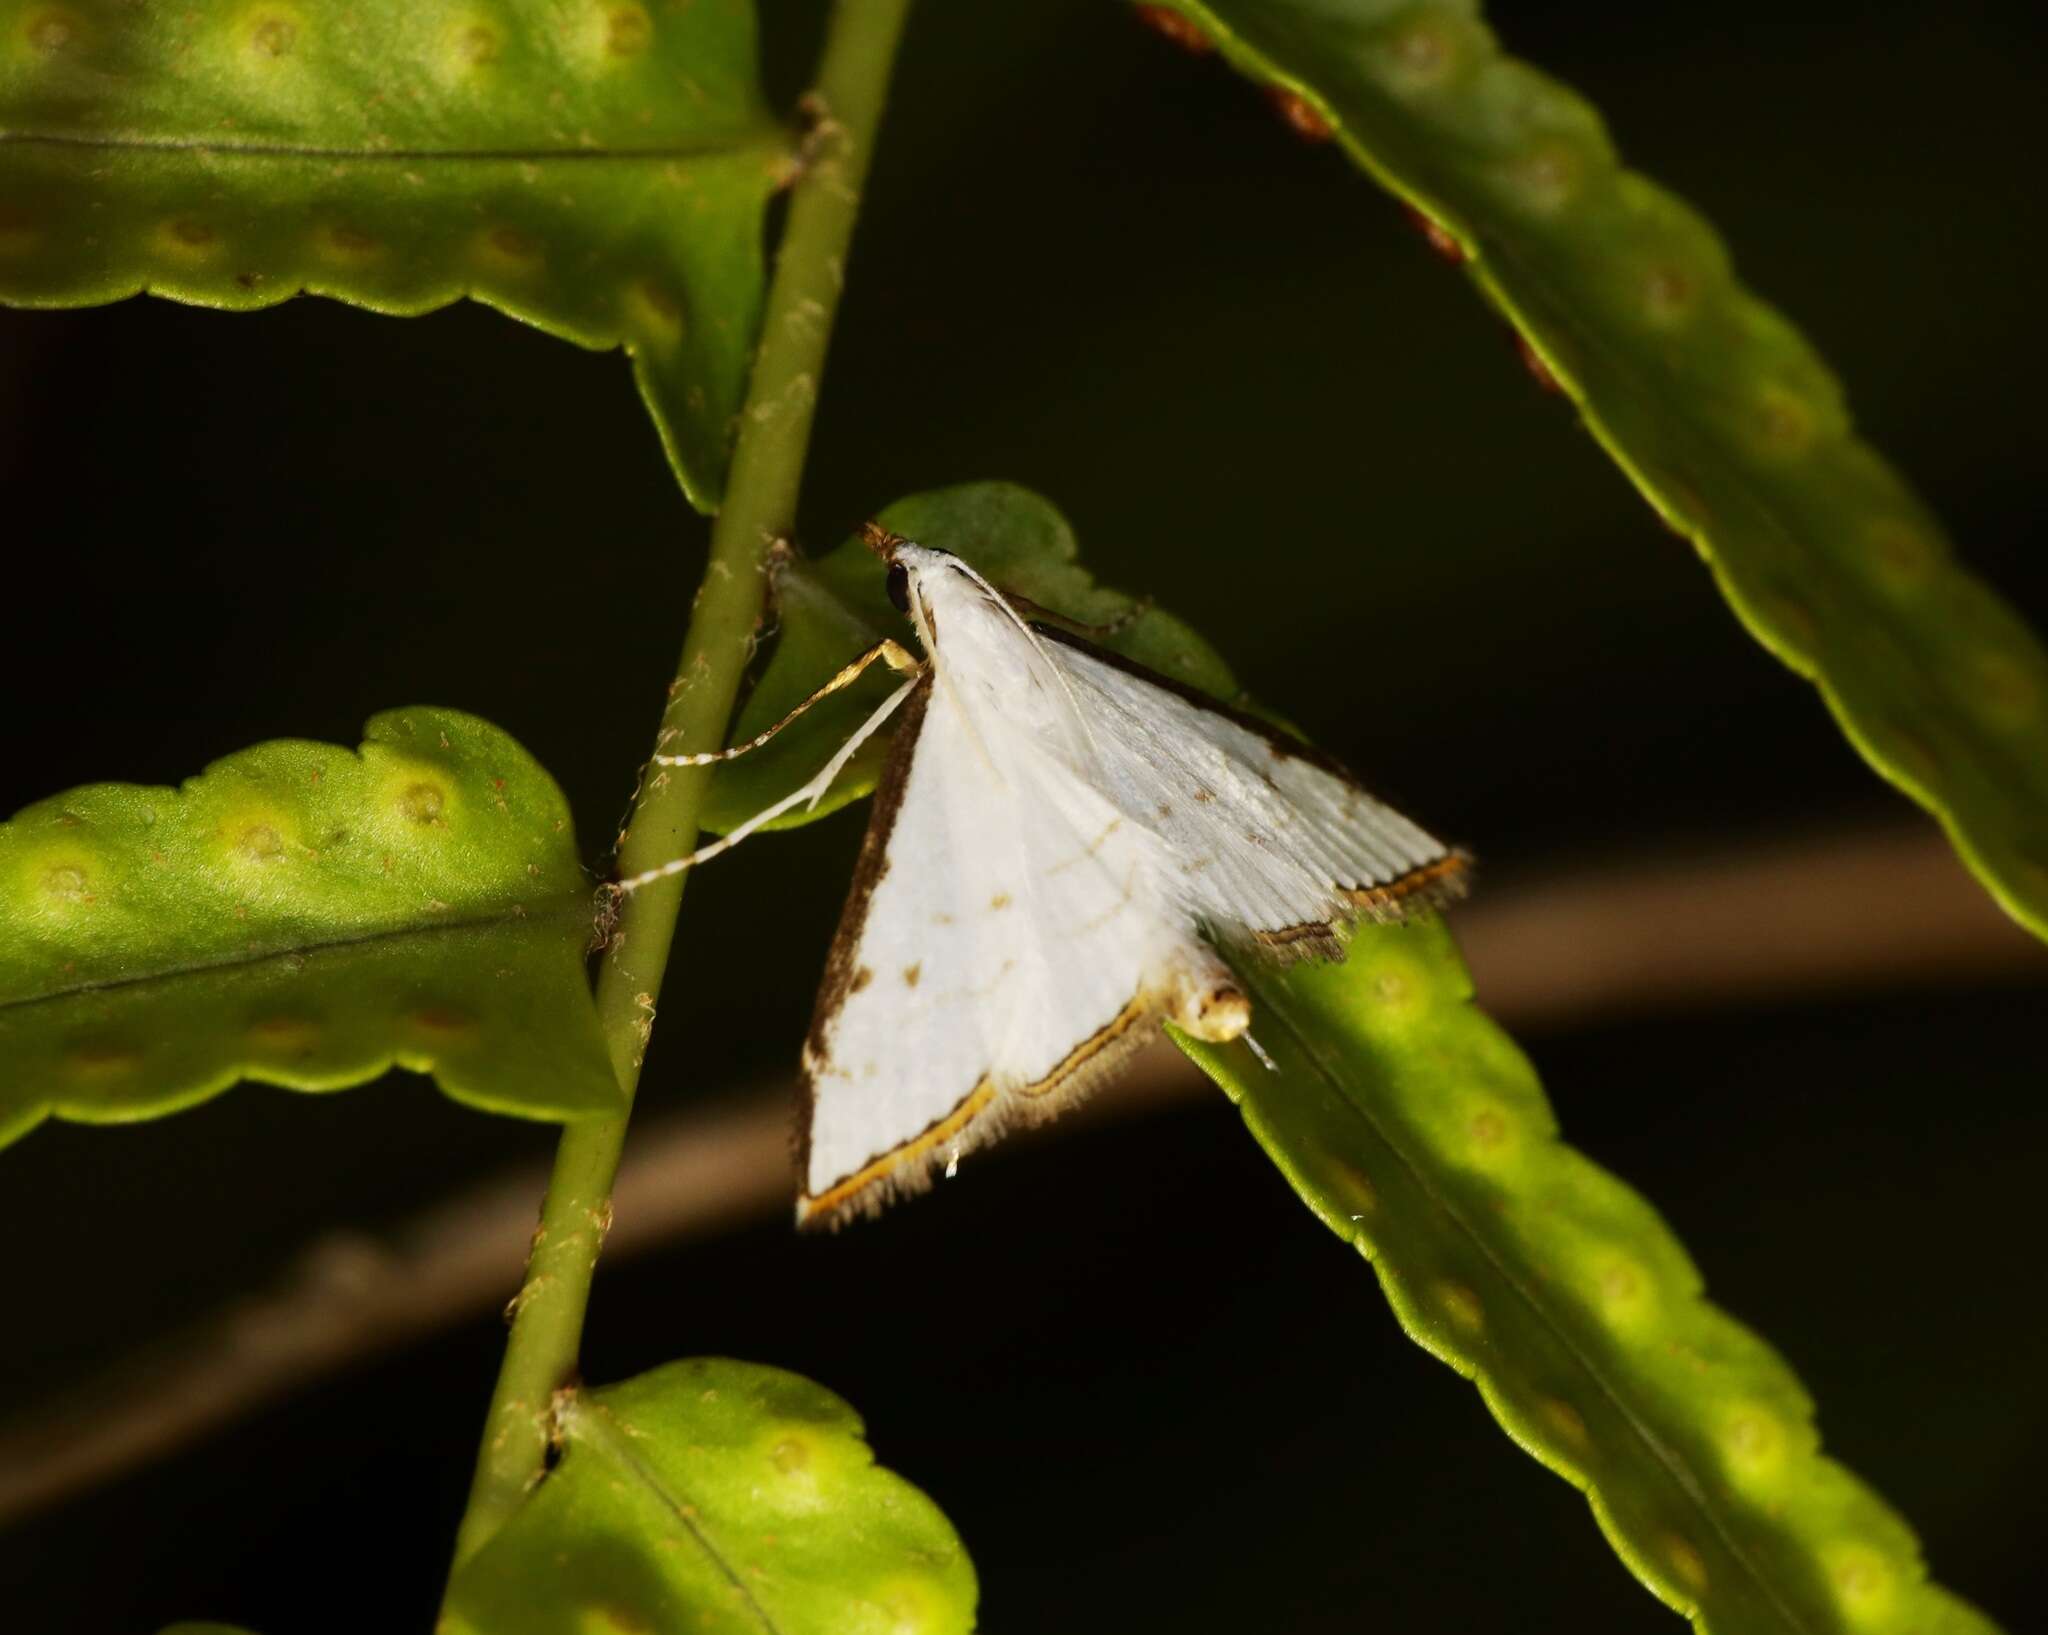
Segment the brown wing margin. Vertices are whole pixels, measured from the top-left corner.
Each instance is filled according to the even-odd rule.
[[[1389,882],[1367,886],[1338,886],[1338,892],[1352,911],[1333,922],[1312,921],[1281,928],[1253,931],[1251,940],[1260,950],[1287,962],[1309,959],[1339,963],[1345,956],[1339,927],[1365,918],[1380,923],[1398,922],[1421,910],[1436,908],[1465,896],[1469,888],[1470,859],[1463,851],[1453,850]]]
[[[799,1176],[807,1176],[811,1126],[815,1112],[815,1085],[811,1075],[812,1063],[826,1059],[825,1031],[854,987],[858,968],[858,950],[873,894],[890,867],[888,848],[904,795],[929,700],[933,674],[929,669],[904,705],[873,800],[869,820],[842,915],[830,945],[804,1053],[804,1088],[794,1148]]]
[[[1159,1031],[1161,996],[1153,990],[1141,990],[1101,1027],[1075,1045],[1052,1071],[1032,1084],[1001,1089],[984,1077],[967,1096],[916,1136],[876,1158],[815,1197],[800,1193],[797,1210],[799,1227],[837,1227],[859,1214],[875,1214],[896,1197],[928,1188],[941,1154],[963,1154],[992,1142],[1016,1126],[1046,1122],[1105,1081],[1126,1058]]]

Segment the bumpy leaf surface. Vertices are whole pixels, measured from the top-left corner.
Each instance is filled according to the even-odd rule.
[[[493,1111],[560,1120],[615,1112],[622,1103],[583,973],[593,916],[566,806],[554,782],[512,739],[487,723],[456,711],[416,708],[375,716],[360,750],[300,741],[267,742],[222,760],[176,789],[102,783],[53,796],[0,825],[0,1143],[51,1115],[89,1123],[137,1121],[194,1105],[243,1078],[314,1091],[361,1083],[395,1064],[432,1074],[451,1097]]]
[[[459,1572],[452,1586],[441,1635],[578,1635],[598,1629],[681,1635],[940,1635],[972,1629],[976,1590],[973,1567],[944,1515],[909,1483],[875,1465],[853,1409],[823,1388],[781,1370],[721,1359],[695,1359],[671,1364],[624,1384],[567,1396],[557,1413],[561,1458],[514,1518]]]
[[[1964,859],[2013,916],[2048,937],[2048,656],[2010,608],[1954,560],[1939,525],[1872,448],[1854,435],[1839,385],[1801,335],[1736,281],[1721,241],[1688,206],[1621,164],[1596,112],[1572,91],[1500,51],[1473,0],[1171,0],[1162,8],[1216,43],[1233,64],[1281,93],[1299,125],[1332,133],[1360,168],[1428,218],[1486,298],[1515,326],[1618,464],[1668,523],[1697,546],[1742,622],[1776,657],[1817,684],[1848,737],[1881,773],[1939,816]]]
[[[41,306],[94,305],[141,291],[241,311],[310,291],[392,314],[420,314],[467,295],[589,348],[622,346],[689,495],[707,510],[716,500],[762,302],[762,212],[789,163],[787,137],[768,118],[757,87],[753,10],[746,0],[696,0],[684,7],[632,0],[508,0],[423,6],[306,4],[299,0],[200,0],[153,6],[122,0],[0,0],[0,301]]]
[[[1254,996],[1255,1033],[1280,1068],[1270,1073],[1245,1049],[1182,1045],[1242,1106],[1252,1131],[1317,1215],[1373,1259],[1389,1301],[1410,1336],[1477,1383],[1511,1437],[1587,1493],[1615,1550],[1655,1593],[1717,1635],[1986,1634],[1988,1622],[1926,1581],[1911,1532],[1865,1485],[1818,1451],[1810,1401],[1786,1364],[1761,1340],[1705,1301],[1687,1254],[1646,1201],[1560,1141],[1535,1073],[1510,1040],[1470,1003],[1470,983],[1447,930],[1436,921],[1357,928],[1343,966],[1239,967]],[[1112,619],[1135,604],[1091,583],[1058,512],[1025,490],[989,483],[908,499],[882,515],[891,528],[963,554],[992,579],[1073,618]],[[784,578],[781,638],[749,720],[764,726],[899,619],[886,601],[879,561],[855,544]],[[1128,654],[1227,700],[1239,695],[1221,659],[1183,624],[1151,610],[1110,638]],[[754,757],[729,764],[735,816],[780,794],[840,741],[841,723],[802,760],[738,794],[738,774]]]
[[[1242,1044],[1221,1048],[1175,1039],[1239,1104],[1249,1128],[1318,1217],[1372,1261],[1388,1300],[1409,1336],[1475,1383],[1501,1426],[1532,1455],[1585,1492],[1611,1545],[1647,1587],[1712,1635],[1990,1635],[1991,1623],[1927,1579],[1913,1534],[1864,1483],[1819,1452],[1811,1401],[1785,1362],[1764,1341],[1703,1298],[1700,1274],[1669,1229],[1640,1195],[1563,1143],[1532,1067],[1471,1000],[1470,978],[1440,922],[1361,930],[1344,965],[1242,970],[1253,987],[1257,1037],[1278,1068],[1269,1071]]]

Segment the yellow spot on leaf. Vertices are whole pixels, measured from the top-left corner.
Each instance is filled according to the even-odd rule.
[[[637,56],[647,51],[653,43],[654,27],[651,17],[643,6],[635,3],[619,3],[607,6],[604,11],[603,24],[604,48],[608,54],[620,58]]]
[[[1769,385],[1758,395],[1752,441],[1761,453],[1782,458],[1796,458],[1808,452],[1816,439],[1818,424],[1813,406],[1799,394],[1783,386]]]
[[[2027,723],[2038,710],[2039,694],[2028,674],[2017,662],[2001,654],[1989,652],[1977,655],[1973,662],[1973,694],[1983,714],[2005,727],[2018,727]]]
[[[1511,1127],[1506,1117],[1499,1109],[1489,1107],[1474,1115],[1468,1125],[1468,1132],[1473,1146],[1483,1152],[1491,1152],[1499,1148],[1510,1138]]]
[[[125,1076],[141,1065],[142,1057],[139,1051],[127,1046],[107,1041],[86,1041],[73,1046],[68,1054],[68,1061],[74,1075],[83,1079],[101,1081]]]
[[[1555,214],[1571,201],[1578,189],[1583,163],[1575,150],[1558,144],[1549,144],[1510,161],[1503,171],[1503,180],[1511,197],[1530,211],[1544,215]]]
[[[351,263],[361,263],[377,255],[383,247],[378,239],[359,228],[347,225],[336,225],[327,228],[318,235],[319,248],[330,258]]]
[[[1476,1334],[1484,1328],[1484,1312],[1478,1298],[1470,1288],[1461,1283],[1447,1280],[1438,1285],[1436,1291],[1437,1304],[1451,1323],[1468,1334]]]
[[[1706,1564],[1698,1551],[1690,1542],[1676,1534],[1666,1534],[1663,1543],[1664,1555],[1674,1574],[1695,1596],[1702,1593],[1707,1586],[1708,1578]]]
[[[1633,1260],[1620,1256],[1610,1256],[1602,1261],[1594,1275],[1594,1292],[1602,1308],[1611,1320],[1633,1323],[1646,1314],[1654,1305],[1655,1293],[1654,1284],[1646,1271]]]
[[[1897,1576],[1890,1562],[1878,1550],[1859,1542],[1846,1542],[1823,1551],[1825,1566],[1842,1608],[1853,1622],[1867,1624],[1876,1622],[1889,1608],[1897,1590]]]
[[[43,872],[41,884],[47,895],[60,901],[81,903],[93,900],[89,877],[85,869],[76,864],[64,863],[50,866]]]
[[[300,44],[302,32],[302,20],[293,12],[279,8],[265,7],[249,14],[243,22],[243,37],[249,55],[261,62],[274,62],[291,56]]]
[[[1942,554],[1938,546],[1923,532],[1898,520],[1884,519],[1870,525],[1865,537],[1869,561],[1879,581],[1896,594],[1918,589],[1933,573]]]
[[[1591,1439],[1583,1417],[1572,1405],[1559,1398],[1552,1397],[1541,1400],[1540,1411],[1544,1420],[1562,1442],[1581,1453],[1590,1450]]]
[[[177,217],[162,223],[155,232],[155,241],[159,249],[176,259],[189,263],[201,262],[210,259],[219,249],[219,237],[211,225],[191,217]]]
[[[1643,278],[1641,296],[1644,315],[1658,327],[1673,327],[1691,316],[1697,303],[1698,284],[1693,274],[1683,266],[1668,263],[1652,267]]]
[[[409,784],[401,793],[398,800],[399,812],[411,823],[422,826],[444,826],[446,798],[442,788],[424,781]]]
[[[79,44],[84,32],[82,21],[75,13],[61,7],[43,7],[30,12],[24,20],[22,36],[32,50],[47,57],[53,57]]]
[[[255,823],[244,828],[235,839],[235,849],[243,856],[253,861],[268,862],[281,857],[286,850],[284,838],[276,828],[266,823]]]
[[[250,1045],[269,1054],[302,1054],[318,1042],[321,1032],[320,1024],[304,1018],[285,1016],[259,1018],[248,1026]]]
[[[1415,93],[1436,88],[1449,81],[1460,62],[1459,42],[1446,20],[1426,16],[1400,31],[1389,41],[1382,58],[1384,74],[1397,92]]]
[[[684,330],[683,312],[679,299],[664,286],[649,278],[640,278],[629,284],[626,294],[626,307],[635,327],[643,336],[665,343],[679,340]]]
[[[503,50],[503,37],[489,21],[476,17],[468,17],[453,23],[446,36],[448,59],[458,70],[466,72],[485,67],[499,60]]]

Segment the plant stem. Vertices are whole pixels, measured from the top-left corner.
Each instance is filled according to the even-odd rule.
[[[790,534],[821,374],[858,206],[908,0],[837,0],[810,108],[815,118],[811,161],[794,188],[728,483],[657,747],[690,752],[722,743],[765,604],[767,552]],[[553,1394],[573,1380],[591,1280],[609,1216],[609,1198],[627,1130],[624,1118],[565,1128],[529,1258],[455,1551],[458,1568],[506,1521],[544,1470]],[[630,1103],[652,1026],[685,879],[678,874],[625,897],[595,997],[618,1076]],[[685,853],[694,845],[708,768],[653,775],[642,786],[619,851],[621,872],[630,875]]]

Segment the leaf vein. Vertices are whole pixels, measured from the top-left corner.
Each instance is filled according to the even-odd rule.
[[[780,1627],[753,1594],[738,1571],[695,1520],[694,1511],[651,1467],[644,1463],[603,1405],[573,1398],[564,1414],[564,1427],[623,1468],[667,1511],[731,1585],[765,1631],[780,1635]]]
[[[1494,1269],[1511,1292],[1576,1363],[1696,1510],[1766,1600],[1794,1631],[1809,1629],[1722,1519],[1688,1464],[1643,1420],[1626,1397],[1564,1327],[1558,1324],[1530,1286],[1435,1182],[1433,1172],[1416,1162],[1388,1126],[1348,1091],[1311,1034],[1290,1015],[1284,1002],[1269,1005],[1316,1071],[1371,1130],[1427,1196]],[[1585,1490],[1598,1495],[1597,1483],[1581,1470]]]
[[[328,936],[254,953],[245,952],[213,958],[200,958],[173,968],[107,980],[81,982],[37,993],[0,997],[0,1013],[18,1011],[92,992],[111,992],[177,980],[203,972],[262,965],[287,958],[414,937],[442,935],[454,931],[491,927],[533,919],[536,914],[563,912],[583,906],[580,898],[565,898],[554,904],[511,903],[504,911],[396,927],[349,936]]]
[[[89,136],[50,132],[0,131],[0,146],[37,147],[86,150],[179,153],[236,158],[414,162],[638,162],[730,157],[755,148],[767,149],[772,134],[777,149],[788,147],[779,128],[758,128],[730,137],[646,147],[429,148],[360,148],[220,141],[201,138],[162,138],[122,134]]]

